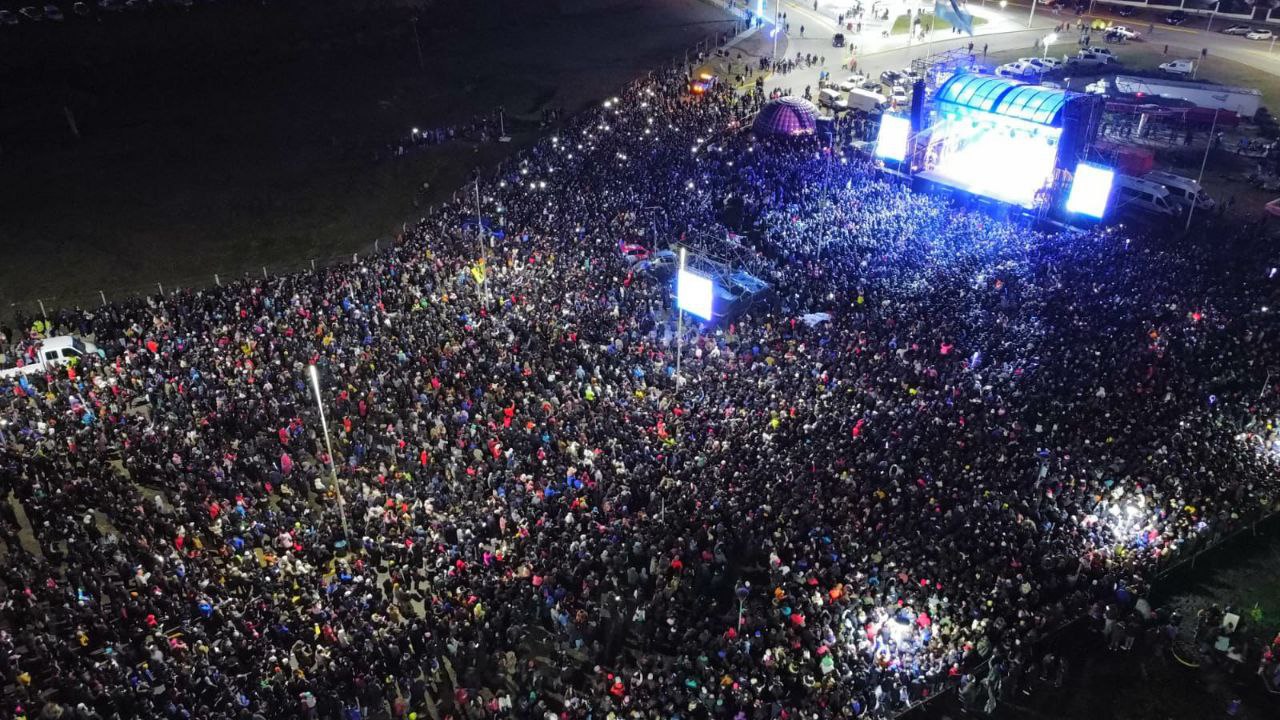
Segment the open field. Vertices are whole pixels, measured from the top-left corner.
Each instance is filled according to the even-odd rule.
[[[406,15],[366,11],[336,28],[313,16],[272,15],[254,5],[137,19],[140,27],[122,25],[129,17],[98,25],[39,27],[24,52],[47,52],[45,64],[10,56],[0,64],[5,111],[0,120],[0,250],[12,259],[0,273],[0,304],[95,302],[100,288],[110,297],[165,286],[211,284],[214,276],[305,267],[310,261],[364,251],[457,187],[477,168],[486,168],[531,139],[546,108],[574,111],[660,62],[669,62],[697,41],[730,28],[721,10],[699,0],[652,0],[606,14],[559,16],[486,15],[469,24],[420,23],[424,67],[419,68],[412,29]],[[513,144],[451,142],[401,157],[390,157],[392,148],[410,130],[466,122],[501,105],[506,109]],[[66,113],[72,113],[80,138],[73,137]]]
[[[936,18],[931,12],[922,16],[921,22],[924,28],[930,29],[935,33],[949,32],[953,26],[947,21],[941,18]],[[910,19],[908,15],[898,15],[891,28],[891,34],[905,34],[908,30]],[[988,20],[978,17],[973,17],[974,28],[984,24]]]

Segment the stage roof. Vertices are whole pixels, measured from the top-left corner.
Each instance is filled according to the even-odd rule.
[[[935,100],[979,111],[992,113],[1044,125],[1058,125],[1061,112],[1068,98],[1067,91],[1028,84],[1001,77],[968,73],[957,73],[940,86],[935,95]]]

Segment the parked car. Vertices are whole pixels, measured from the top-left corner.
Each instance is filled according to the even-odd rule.
[[[1171,25],[1178,26],[1183,24],[1190,18],[1182,9],[1171,13],[1164,18],[1164,22]]]
[[[37,22],[43,19],[43,15],[40,10],[33,6],[25,6],[18,11],[20,16],[28,21]]]
[[[11,11],[7,10],[0,10],[0,25],[16,25],[20,23],[17,15]]]
[[[1025,63],[1035,66],[1042,72],[1046,72],[1055,69],[1061,65],[1062,61],[1053,57],[1032,57],[1030,58],[1019,58],[1018,62]]]
[[[1078,52],[1076,57],[1069,59],[1068,64],[1083,66],[1107,65],[1115,61],[1114,57],[1110,54],[1098,53],[1091,50],[1082,50]]]
[[[1042,72],[1041,68],[1028,62],[1017,61],[996,67],[995,74],[999,76],[1018,79],[1023,78],[1030,78],[1038,76]]]
[[[859,73],[850,76],[845,80],[834,84],[834,87],[844,92],[857,88],[861,88],[867,82],[868,78]]]
[[[65,19],[63,12],[56,5],[50,4],[46,4],[43,8],[44,15],[48,19],[59,23]]]
[[[1248,25],[1237,24],[1231,25],[1221,30],[1220,33],[1231,35],[1238,35],[1242,36],[1252,31],[1252,27]]]
[[[1245,35],[1246,38],[1252,40],[1269,40],[1273,38],[1273,34],[1271,30],[1267,29],[1253,29]]]
[[[1115,10],[1116,14],[1122,17],[1130,17],[1136,14],[1135,8],[1128,6],[1121,6]]]
[[[1158,66],[1159,70],[1168,73],[1176,75],[1192,75],[1195,69],[1193,60],[1187,59],[1180,59],[1163,63]]]
[[[23,364],[8,368],[0,369],[0,379],[15,379],[22,376],[46,372],[53,368],[75,362],[80,358],[93,354],[103,357],[106,355],[95,345],[75,336],[63,335],[44,339],[38,343],[35,355],[25,360]]]
[[[122,0],[98,0],[98,6],[100,10],[107,12],[120,12],[125,9]]]
[[[890,96],[891,103],[896,107],[904,107],[910,104],[910,95],[904,87],[900,85],[895,85],[892,89]]]
[[[891,70],[885,70],[880,75],[880,82],[885,85],[892,86],[902,82],[902,76],[899,72]]]
[[[73,9],[74,14],[83,17],[87,16],[91,14],[91,10],[87,3],[82,1],[74,2]]]
[[[1086,51],[1110,57],[1112,61],[1116,60],[1113,52],[1109,48],[1103,47],[1088,47]]]

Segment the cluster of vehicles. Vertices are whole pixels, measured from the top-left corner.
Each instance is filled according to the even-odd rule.
[[[920,77],[912,70],[897,71],[888,70],[881,73],[879,81],[861,74],[850,75],[846,80],[830,84],[819,92],[819,105],[835,111],[858,110],[869,114],[882,112],[892,108],[903,108],[909,106],[911,101],[911,86]]]
[[[1053,57],[1026,57],[998,66],[994,71],[996,75],[1014,79],[1035,81],[1049,71],[1065,67],[1094,66],[1103,66],[1117,62],[1115,55],[1110,49],[1103,47],[1090,47],[1078,51],[1074,57],[1057,58]]]
[[[1164,219],[1169,219],[1181,216],[1194,207],[1197,212],[1214,210],[1217,206],[1216,201],[1208,195],[1196,180],[1163,171],[1152,171],[1140,177],[1122,174],[1115,175],[1114,193],[1112,207],[1116,211],[1139,211]]]
[[[1271,30],[1263,28],[1255,28],[1249,25],[1239,24],[1234,24],[1220,31],[1225,34],[1241,36],[1251,40],[1271,40],[1275,35]]]
[[[1272,30],[1263,28],[1256,28],[1247,24],[1233,24],[1219,31],[1224,34],[1242,36],[1251,40],[1271,40],[1275,36]],[[1174,26],[1180,26],[1186,23],[1190,18],[1190,14],[1182,10],[1176,10],[1162,17],[1163,23]],[[1116,14],[1123,17],[1130,17],[1136,14],[1135,8],[1130,6],[1119,6],[1112,11]]]
[[[0,26],[15,26],[25,22],[33,23],[42,22],[64,22],[68,16],[86,18],[95,14],[95,8],[98,13],[119,13],[127,11],[141,11],[157,6],[168,6],[186,9],[194,6],[194,0],[95,0],[80,0],[71,4],[69,10],[65,11],[56,3],[47,3],[41,6],[33,5],[25,6],[16,10],[0,9]]]

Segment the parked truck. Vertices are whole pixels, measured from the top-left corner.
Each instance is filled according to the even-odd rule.
[[[868,113],[876,113],[883,112],[888,106],[888,99],[882,94],[859,88],[849,90],[845,105],[850,109],[858,110]]]
[[[23,376],[46,372],[53,367],[64,365],[76,359],[92,354],[102,355],[101,351],[92,343],[70,335],[53,336],[38,342],[34,356],[26,356],[21,359],[21,364],[0,370],[0,379],[13,380]]]
[[[1262,93],[1256,89],[1186,81],[1117,75],[1114,82],[1115,89],[1121,93],[1153,96],[1186,100],[1199,107],[1234,111],[1240,116],[1252,118],[1262,104]]]

